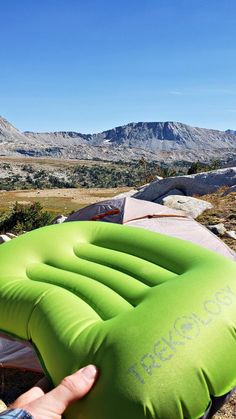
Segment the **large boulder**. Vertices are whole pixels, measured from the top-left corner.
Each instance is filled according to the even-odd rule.
[[[132,196],[136,198],[154,202],[161,203],[164,197],[170,195],[181,195],[190,196],[197,195],[201,196],[206,194],[213,193],[223,186],[230,186],[236,185],[236,167],[223,169],[189,175],[170,177],[160,180],[156,180]]]
[[[115,196],[113,197],[117,199],[129,197],[133,197],[138,191],[138,189],[134,189],[130,190],[126,192],[118,194]]]
[[[211,209],[213,206],[212,204],[204,200],[199,199],[187,196],[173,195],[169,195],[164,198],[161,203],[166,206],[173,209],[180,210],[184,211],[187,215],[195,219],[207,209]]]

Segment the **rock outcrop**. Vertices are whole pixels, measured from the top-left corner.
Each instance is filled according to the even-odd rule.
[[[222,169],[190,175],[170,177],[154,181],[147,186],[136,193],[135,193],[133,197],[154,202],[161,203],[164,198],[169,195],[179,195],[190,196],[197,195],[199,196],[215,192],[220,188],[224,186],[228,186],[230,187],[236,184],[236,167],[232,168]]]

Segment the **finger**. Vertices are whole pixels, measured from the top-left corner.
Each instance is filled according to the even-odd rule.
[[[30,403],[30,402],[35,400],[42,396],[51,389],[51,385],[49,381],[46,377],[44,377],[38,381],[34,386],[34,387],[29,390],[17,398],[14,402],[10,407],[15,408],[21,408],[26,404]]]
[[[95,381],[97,374],[97,368],[93,365],[88,365],[75,373],[71,375],[64,378],[60,385],[47,394],[45,397],[52,399],[52,403],[54,399],[60,400],[63,405],[63,410],[71,403],[76,400],[80,399],[86,395],[92,387]]]
[[[41,397],[45,394],[43,390],[39,387],[34,387],[32,388],[17,398],[9,407],[14,408],[23,408],[26,404],[30,403],[35,400]]]
[[[52,390],[43,397],[43,402],[45,407],[50,405],[50,410],[56,414],[54,415],[61,415],[65,410],[68,406],[72,402],[80,399],[86,395],[92,387],[95,382],[98,373],[97,369],[94,365],[90,365],[85,367],[73,374],[64,378],[60,384],[56,388]],[[41,400],[40,399],[35,403],[39,404]]]

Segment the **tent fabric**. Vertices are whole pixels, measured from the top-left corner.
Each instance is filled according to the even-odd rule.
[[[96,220],[114,223],[124,224],[130,221],[142,218],[149,218],[159,216],[174,216],[187,217],[181,210],[173,210],[168,207],[154,203],[133,198],[121,198],[119,199],[113,199],[100,202],[85,207],[70,215],[65,222],[74,221],[81,221]]]
[[[127,197],[125,198],[112,199],[96,203],[81,209],[69,216],[65,222],[76,221],[96,220],[104,222],[118,223],[141,228],[168,235],[192,242],[216,252],[235,261],[236,255],[234,251],[229,248],[226,244],[215,235],[203,226],[180,210],[174,210],[166,206],[133,198]]]
[[[38,360],[34,350],[31,344],[27,342],[18,341],[14,339],[3,333],[0,333],[0,367],[5,368],[14,368],[28,370],[38,372],[42,372],[42,368]]]
[[[94,216],[101,215],[99,221],[103,221],[122,224],[123,222],[125,199],[118,199],[116,200],[109,200],[96,203],[88,206],[79,210],[79,211],[75,212],[69,216],[65,222],[72,221],[81,221],[94,220]],[[111,210],[113,212],[111,215]]]

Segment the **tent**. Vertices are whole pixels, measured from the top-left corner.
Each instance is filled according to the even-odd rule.
[[[221,254],[231,259],[236,260],[236,255],[229,247],[216,236],[182,211],[171,209],[168,207],[147,201],[127,197],[125,198],[112,199],[96,203],[81,209],[69,216],[65,222],[89,220],[117,223],[142,228],[179,238],[195,243]],[[34,371],[40,371],[41,367],[33,348],[30,344],[16,341],[3,334],[0,334],[0,367],[11,367],[31,370]]]
[[[129,197],[112,199],[96,203],[81,209],[69,216],[65,222],[89,220],[117,223],[146,229],[163,234],[189,241],[197,244],[223,255],[231,259],[236,260],[236,253],[215,235],[206,228],[180,210],[174,210],[166,206],[150,202]]]

